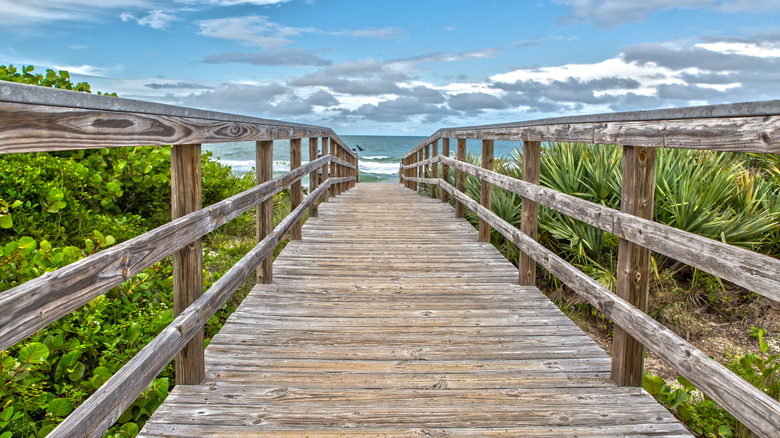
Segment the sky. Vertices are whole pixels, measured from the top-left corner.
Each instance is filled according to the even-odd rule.
[[[330,127],[341,135],[431,135],[437,128],[521,121],[560,116],[773,99],[780,98],[780,0],[265,0],[0,0],[0,26],[4,36],[0,48],[0,65],[34,65],[38,73],[50,68],[69,71],[74,80],[90,82],[93,91],[115,92],[122,97]]]

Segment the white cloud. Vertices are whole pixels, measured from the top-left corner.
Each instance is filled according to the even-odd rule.
[[[694,46],[715,52],[727,54],[735,54],[763,58],[775,58],[780,57],[780,43],[774,44],[765,44],[761,45],[749,42],[717,42],[713,43],[699,43]]]
[[[176,20],[176,17],[173,15],[165,12],[161,10],[152,10],[145,16],[137,20],[138,24],[144,26],[149,27],[154,29],[163,30],[167,28],[170,23]]]
[[[98,2],[91,0],[27,0],[23,1],[7,0],[0,0],[0,9],[2,13],[0,17],[0,24],[11,26],[26,26],[40,24],[55,21],[82,21],[87,20],[94,21],[98,20],[101,13],[118,10],[137,9],[148,9],[154,7],[154,0],[102,0]]]
[[[378,38],[382,39],[399,38],[402,31],[394,28],[374,29],[361,29],[334,31],[325,31],[317,28],[305,27],[291,27],[270,21],[268,17],[259,15],[232,17],[205,20],[197,22],[201,29],[200,34],[206,36],[236,41],[244,45],[262,47],[268,49],[278,49],[292,42],[291,37],[306,34],[318,34],[338,36],[346,36],[364,38]]]

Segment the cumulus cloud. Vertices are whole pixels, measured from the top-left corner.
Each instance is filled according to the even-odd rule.
[[[144,84],[145,87],[157,90],[164,89],[213,89],[213,87],[206,85],[199,84],[179,81],[180,82],[166,82],[162,83],[158,82]]]
[[[369,120],[381,122],[402,122],[409,121],[413,116],[420,115],[432,115],[441,116],[449,114],[455,114],[450,109],[423,102],[417,99],[410,97],[401,97],[394,99],[381,101],[376,104],[366,104],[362,105],[353,111],[344,111],[343,115],[353,115],[360,116]]]
[[[494,95],[480,92],[473,93],[464,93],[452,95],[448,101],[449,105],[452,109],[469,113],[480,112],[486,109],[503,109],[509,106],[507,103]]]
[[[282,50],[254,53],[230,52],[210,55],[204,58],[203,62],[216,64],[227,63],[244,63],[254,65],[277,66],[322,66],[331,65],[331,61],[321,58],[315,53],[310,51],[299,49],[282,49]]]
[[[297,96],[293,96],[279,103],[273,107],[273,113],[283,115],[305,115],[314,113],[314,107],[328,108],[338,106],[340,102],[331,94],[323,90],[319,90],[305,99],[301,99]]]
[[[617,57],[590,64],[577,64],[519,69],[492,77],[492,88],[503,92],[501,99],[514,107],[521,107],[531,112],[568,113],[580,111],[629,110],[775,98],[780,88],[775,76],[780,64],[780,36],[761,36],[753,39],[735,38],[706,38],[689,44],[675,43],[652,43],[625,47]]]

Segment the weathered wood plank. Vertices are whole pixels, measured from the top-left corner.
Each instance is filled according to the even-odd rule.
[[[494,152],[493,153],[494,144],[492,140],[482,140],[482,152],[481,156],[482,164],[482,168],[491,171],[493,170]],[[481,184],[480,204],[487,209],[490,210],[492,201],[492,185],[488,182],[482,179]],[[479,240],[485,242],[490,242],[490,238],[491,230],[489,224],[480,218],[479,223]]]
[[[541,154],[541,142],[527,141],[523,143],[523,181],[531,184],[538,185],[540,178]],[[538,228],[538,204],[532,200],[524,197],[521,204],[521,231],[532,239],[536,240]],[[533,286],[536,282],[536,262],[531,257],[521,251],[518,260],[518,280],[519,284]]]
[[[464,162],[467,154],[467,146],[465,138],[458,138],[457,141],[457,162]],[[463,169],[453,166],[457,169],[456,178],[456,189],[462,192],[464,188],[465,175]],[[464,205],[456,200],[455,205],[455,218],[464,218]]]
[[[302,240],[289,243],[276,260],[274,284],[256,286],[206,349],[207,379],[194,392],[178,386],[146,425],[140,436],[262,435],[293,436],[381,436],[376,433],[411,430],[424,435],[435,429],[452,436],[519,434],[558,436],[628,436],[634,434],[687,436],[684,428],[640,388],[618,388],[609,379],[610,359],[536,288],[517,285],[517,270],[489,243],[477,241],[477,231],[463,220],[452,221],[453,207],[404,189],[405,185],[361,184],[320,207],[320,216],[306,221]]]
[[[299,139],[290,139],[290,171],[300,167],[302,159],[301,140]],[[301,203],[303,198],[302,191],[302,185],[300,179],[291,185],[290,190],[290,206],[291,210],[295,210]],[[300,240],[302,236],[302,222],[298,221],[290,230],[290,240]]]
[[[171,165],[172,221],[201,209],[202,205],[201,194],[201,145],[174,145],[171,150]],[[173,254],[173,294],[174,316],[178,316],[201,296],[203,291],[203,254],[201,238],[198,238]],[[194,333],[192,339],[176,354],[175,367],[176,381],[184,385],[198,385],[205,375],[205,366],[203,354],[203,330]]]
[[[273,178],[273,141],[256,141],[257,181],[258,185],[270,180]],[[256,208],[256,241],[259,243],[273,231],[273,199],[270,197],[263,201]],[[271,283],[273,278],[273,257],[267,257],[261,263],[257,270],[256,275],[258,283]]]
[[[626,146],[623,150],[623,168],[621,212],[646,219],[652,219],[654,202],[656,150]],[[641,311],[646,313],[649,292],[650,250],[621,238],[619,242],[616,294]],[[612,378],[619,386],[642,386],[644,367],[644,349],[641,343],[632,337],[620,327],[615,327],[613,339],[613,351]]]
[[[315,161],[319,156],[319,146],[317,137],[310,137],[309,140],[309,161]],[[310,174],[310,191],[314,190],[318,187],[319,183],[319,172],[316,170]],[[318,217],[318,212],[319,200],[313,203],[310,209],[309,216],[312,217]]]

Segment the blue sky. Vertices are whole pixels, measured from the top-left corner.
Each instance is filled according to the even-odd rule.
[[[116,92],[125,97],[333,127],[339,134],[429,135],[439,127],[519,121],[555,116],[780,98],[780,0],[448,0],[363,0],[100,0],[0,0],[0,24],[5,34],[0,47],[0,64],[35,65],[40,72],[48,68],[67,69],[75,79],[89,81],[94,91]]]

